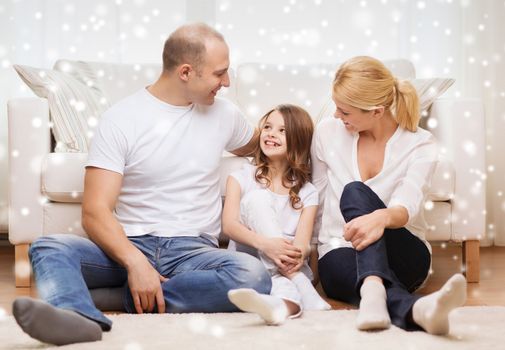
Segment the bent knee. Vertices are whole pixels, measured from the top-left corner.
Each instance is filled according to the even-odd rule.
[[[236,272],[241,275],[236,277],[238,277],[239,284],[238,288],[251,288],[262,294],[269,294],[271,289],[272,284],[270,275],[263,264],[260,260],[247,254],[243,253],[239,253],[240,255],[240,269]]]
[[[345,185],[342,192],[341,199],[352,200],[363,198],[364,195],[368,192],[372,191],[369,187],[362,182],[360,181],[354,181]]]
[[[31,260],[35,257],[41,254],[47,255],[48,254],[72,254],[73,246],[72,242],[77,241],[84,238],[69,234],[53,234],[55,235],[43,236],[38,238],[30,245],[29,252],[29,256]]]
[[[357,215],[363,215],[371,212],[377,209],[385,208],[386,206],[376,193],[368,186],[362,182],[358,181],[353,181],[344,186],[340,201],[340,209],[345,218],[349,218],[349,214],[353,217]],[[355,212],[357,209],[359,213]]]

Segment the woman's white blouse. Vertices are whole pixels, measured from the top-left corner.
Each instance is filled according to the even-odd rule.
[[[406,228],[412,233],[424,241],[431,253],[431,248],[425,238],[427,227],[424,217],[422,208],[436,163],[438,156],[438,151],[435,139],[431,133],[420,128],[415,132],[410,132],[399,126],[386,145],[382,170],[374,177],[364,181],[381,199],[387,207],[402,206],[407,210],[409,218]],[[352,247],[351,243],[343,239],[343,227],[345,222],[340,211],[339,203],[344,186],[352,181],[362,181],[358,167],[357,148],[359,133],[352,133],[346,130],[344,125],[339,119],[329,118],[319,122],[315,132],[312,145],[313,183],[319,191],[320,205],[313,234],[318,235],[319,245],[318,249],[320,258],[333,249],[343,247]]]

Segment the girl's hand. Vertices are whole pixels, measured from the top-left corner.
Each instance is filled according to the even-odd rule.
[[[302,251],[298,248],[293,245],[289,240],[282,238],[265,238],[262,242],[259,250],[261,251],[275,263],[279,270],[286,270],[291,264],[296,265],[298,261],[302,256]]]
[[[304,263],[305,259],[302,258],[304,257],[301,257],[296,264],[287,264],[285,269],[279,268],[279,273],[284,276],[288,278],[291,278],[291,276],[300,270]]]
[[[371,213],[361,216],[354,219],[344,225],[344,233],[343,237],[348,241],[350,241],[355,249],[359,251],[364,249],[375,242],[382,237],[388,219],[387,214],[384,210],[377,210]]]
[[[295,241],[293,242],[294,246],[299,248],[302,254],[301,256],[295,264],[288,264],[287,268],[285,270],[279,269],[279,272],[286,277],[290,278],[289,277],[300,270],[307,258],[310,254],[311,250],[310,246],[304,247],[300,246],[298,242]]]

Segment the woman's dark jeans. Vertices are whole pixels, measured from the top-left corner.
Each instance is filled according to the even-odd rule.
[[[419,297],[411,293],[421,285],[428,275],[431,261],[431,256],[426,246],[420,239],[404,228],[397,229],[385,229],[383,236],[377,241],[360,252],[352,248],[340,248],[330,251],[319,260],[319,269],[320,279],[324,290],[328,297],[359,306],[360,296],[359,290],[364,279],[368,276],[377,276],[383,279],[387,294],[387,307],[393,324],[403,329],[410,330],[417,330],[421,329],[412,320],[412,306]],[[345,185],[340,202],[340,209],[346,222],[358,217],[386,207],[380,198],[368,186],[361,182],[353,182]]]

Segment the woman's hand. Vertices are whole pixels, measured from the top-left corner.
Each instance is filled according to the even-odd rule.
[[[387,225],[389,218],[386,210],[380,209],[371,213],[355,218],[344,225],[344,238],[352,243],[353,246],[356,250],[361,251],[381,238]]]
[[[281,271],[287,270],[289,266],[298,264],[303,255],[301,249],[293,245],[289,240],[282,238],[267,238],[265,237],[262,241],[260,247],[259,245],[259,250],[263,252],[266,256],[272,260]]]

